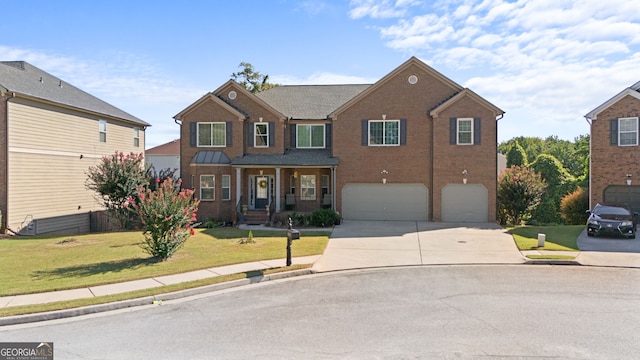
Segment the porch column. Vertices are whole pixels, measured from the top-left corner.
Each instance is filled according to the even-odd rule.
[[[281,193],[281,188],[280,184],[281,180],[280,173],[281,175],[281,169],[277,167],[276,169],[275,167],[275,183],[276,181],[275,188],[275,212],[280,212],[281,207],[280,203]]]
[[[240,168],[236,168],[236,198],[237,203],[239,203],[241,199],[242,194],[241,190],[242,188],[241,184],[242,185],[241,175],[242,169]]]
[[[332,196],[331,203],[331,209],[336,212],[336,174],[335,172],[336,168],[332,166],[331,171],[331,198]]]

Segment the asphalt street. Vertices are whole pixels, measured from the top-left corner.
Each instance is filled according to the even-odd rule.
[[[165,359],[274,359],[293,358],[316,359],[530,359],[632,359],[640,352],[640,269],[534,265],[468,265],[403,267],[336,272],[274,281],[131,309],[54,321],[1,327],[0,341],[53,341],[56,359],[127,359],[142,358]]]

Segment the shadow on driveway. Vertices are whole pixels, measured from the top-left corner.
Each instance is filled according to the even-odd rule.
[[[615,237],[603,237],[605,236],[591,237],[587,236],[586,229],[578,236],[577,244],[580,251],[610,252],[640,253],[640,236],[638,236],[634,239]]]

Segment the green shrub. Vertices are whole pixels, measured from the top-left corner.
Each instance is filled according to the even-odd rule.
[[[573,192],[563,197],[560,207],[561,216],[566,223],[572,225],[585,224],[588,217],[586,211],[589,207],[589,202],[588,193],[581,186]]]
[[[340,216],[336,212],[330,209],[320,209],[313,212],[309,217],[309,225],[317,227],[329,227],[334,225],[339,222]]]

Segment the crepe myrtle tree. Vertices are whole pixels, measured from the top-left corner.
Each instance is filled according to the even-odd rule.
[[[169,258],[184,245],[189,236],[195,234],[194,227],[196,223],[196,213],[198,209],[199,200],[193,198],[194,191],[190,189],[180,190],[180,181],[174,182],[170,177],[158,185],[156,191],[140,186],[138,190],[139,202],[133,205],[142,223],[143,233],[145,238],[142,247],[146,252],[157,259],[164,260]]]
[[[536,173],[531,169],[525,167],[513,166],[503,171],[498,180],[498,207],[500,222],[503,224],[520,225],[525,218],[531,215],[531,211],[537,207],[540,202],[545,190],[546,186],[540,175]]]
[[[88,173],[88,177],[85,183],[86,188],[97,193],[97,198],[107,210],[110,215],[114,217],[122,229],[130,228],[132,224],[136,219],[136,212],[129,204],[137,202],[138,187],[146,185],[148,181],[144,164],[144,158],[142,154],[137,154],[132,152],[128,154],[117,152],[108,156],[104,156],[97,165],[89,167]]]

